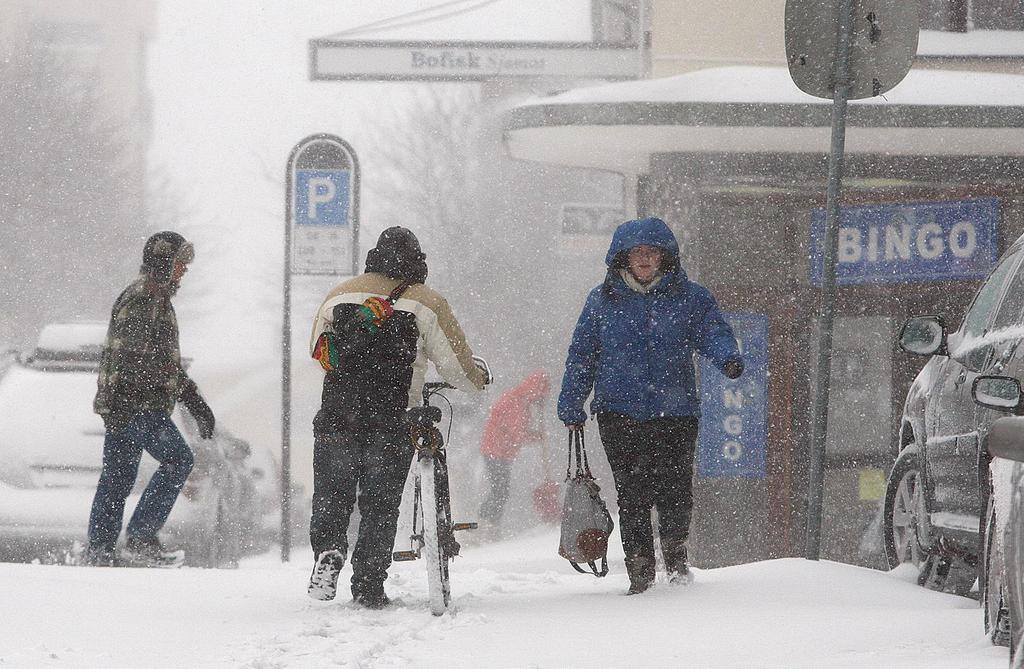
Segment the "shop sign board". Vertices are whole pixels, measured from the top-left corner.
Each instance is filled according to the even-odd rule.
[[[763,314],[741,313],[724,313],[725,319],[732,327],[744,359],[745,371],[737,380],[728,379],[706,358],[700,357],[701,418],[697,454],[697,475],[702,478],[724,478],[765,479],[767,471],[768,348],[768,317]]]
[[[838,285],[878,284],[984,279],[998,258],[999,201],[995,197],[957,201],[886,204],[841,208],[836,275]],[[811,212],[810,277],[813,285],[821,287],[823,248],[826,212],[822,207]]]
[[[481,81],[499,78],[565,77],[569,78],[636,79],[642,75],[644,67],[643,53],[637,45],[625,43],[571,42],[409,41],[384,41],[316,39],[310,41],[310,80],[405,81]]]

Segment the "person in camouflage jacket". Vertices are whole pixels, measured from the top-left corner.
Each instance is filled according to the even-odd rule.
[[[177,322],[171,300],[194,254],[192,245],[177,233],[165,231],[154,235],[146,242],[140,276],[120,294],[114,305],[100,365],[94,409],[103,419],[106,428],[102,470],[90,514],[88,560],[93,565],[108,566],[118,562],[114,549],[121,529],[126,498],[134,485],[143,450],[147,451],[161,464],[149,482],[128,525],[124,561],[149,567],[179,560],[183,556],[165,553],[157,536],[193,466],[193,453],[169,416],[179,400],[195,418],[202,438],[211,438],[215,422],[214,415],[181,365]]]

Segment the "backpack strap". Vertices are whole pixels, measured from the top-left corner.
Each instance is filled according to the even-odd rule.
[[[411,285],[409,282],[402,282],[391,291],[386,300],[393,306],[401,296]]]
[[[595,561],[591,561],[587,563],[591,571],[589,572],[581,568],[577,562],[570,561],[571,566],[580,573],[585,574],[593,574],[594,576],[599,578],[607,575],[609,571],[607,561],[607,557],[602,557],[602,565],[600,571],[597,568]]]

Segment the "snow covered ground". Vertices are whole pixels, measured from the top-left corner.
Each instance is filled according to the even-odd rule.
[[[331,603],[309,601],[304,592],[311,559],[308,551],[298,551],[290,564],[280,564],[275,553],[250,559],[237,570],[143,570],[0,564],[0,591],[4,592],[0,630],[0,667],[439,667],[866,667],[993,668],[1006,666],[1007,650],[990,646],[982,630],[982,612],[973,600],[927,591],[912,584],[913,573],[884,573],[836,563],[786,559],[697,572],[696,582],[687,588],[662,584],[641,596],[625,597],[626,581],[619,548],[606,579],[577,575],[555,552],[557,532],[548,528],[513,541],[466,546],[452,569],[454,604],[451,613],[435,618],[427,610],[425,576],[420,563],[396,563],[386,587],[395,604],[386,611],[357,609],[345,596]]]

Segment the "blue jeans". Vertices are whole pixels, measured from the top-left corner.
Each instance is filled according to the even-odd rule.
[[[183,485],[192,469],[194,459],[192,451],[167,413],[159,410],[147,410],[136,414],[127,425],[116,431],[106,430],[102,469],[91,511],[88,531],[90,548],[113,550],[122,526],[125,502],[134,485],[143,450],[147,452],[161,464],[150,480],[128,524],[127,537],[144,541],[154,538],[165,522]]]

